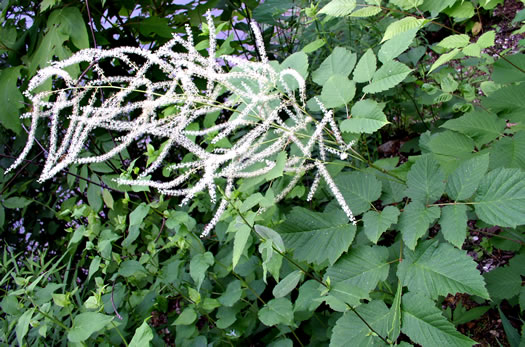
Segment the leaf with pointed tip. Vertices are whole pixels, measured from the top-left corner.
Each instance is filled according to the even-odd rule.
[[[375,288],[379,281],[383,281],[387,278],[389,269],[388,258],[388,251],[385,247],[372,246],[374,247],[361,246],[356,248],[352,248],[346,255],[342,257],[332,266],[328,268],[326,274],[332,282],[344,282],[361,288],[369,292]]]
[[[489,153],[479,155],[472,158],[461,163],[457,169],[449,176],[446,186],[446,192],[449,197],[455,200],[464,200],[470,198],[474,193],[478,187],[482,179],[485,175],[488,169],[489,163]]]
[[[364,231],[369,240],[376,244],[379,238],[392,224],[397,223],[400,212],[399,209],[393,206],[387,206],[381,212],[371,211],[366,212],[363,216],[364,227]]]
[[[445,189],[444,176],[437,162],[432,155],[422,155],[411,168],[407,175],[407,184],[408,188],[406,192],[407,196],[413,200],[427,204],[434,202],[441,197]]]
[[[355,103],[351,110],[352,118],[346,119],[342,122],[340,127],[342,132],[363,133],[373,133],[385,125],[390,123],[386,117],[382,110],[385,104],[379,104],[375,101],[370,99],[364,99],[366,100],[361,100]]]
[[[468,347],[473,346],[476,342],[458,332],[452,323],[451,323],[442,315],[442,311],[436,307],[434,302],[422,295],[414,293],[406,293],[402,298],[402,332],[406,334],[412,341],[424,346],[447,346]]]
[[[284,278],[273,288],[272,293],[275,298],[280,298],[285,296],[289,293],[294,289],[295,289],[300,280],[302,276],[302,272],[300,270],[296,270],[289,274]]]
[[[410,292],[415,292],[435,300],[440,295],[445,296],[451,293],[467,293],[489,299],[489,294],[485,286],[484,279],[476,268],[476,264],[471,257],[466,254],[466,251],[460,250],[446,243],[440,243],[435,240],[427,240],[416,247],[415,252],[405,248],[403,261],[399,264],[397,274],[403,285],[408,286]]]
[[[287,249],[293,249],[294,258],[300,261],[305,261],[310,263],[321,264],[327,260],[332,264],[346,251],[354,239],[356,228],[354,225],[348,223],[348,219],[342,211],[336,211],[325,213],[313,212],[301,207],[296,207],[286,216],[286,220],[277,228],[281,236],[285,243]]]
[[[293,325],[293,308],[292,304],[289,299],[283,298],[276,298],[278,299],[273,299],[267,302],[263,308],[258,311],[258,316],[260,321],[267,326],[271,326],[279,324]]]
[[[503,134],[506,124],[504,120],[497,117],[497,115],[491,112],[475,110],[455,119],[450,120],[444,123],[441,127],[459,132],[472,138],[478,147],[479,147],[492,141]]]
[[[333,75],[324,83],[321,94],[321,98],[326,108],[334,108],[346,105],[352,100],[355,95],[356,89],[355,82],[351,81],[346,77],[342,75]]]
[[[363,88],[364,93],[372,93],[370,94],[381,92],[393,88],[404,80],[412,70],[406,65],[394,60],[390,60],[385,63],[380,69],[375,72],[371,83]]]
[[[335,182],[352,211],[355,216],[369,210],[371,203],[380,197],[382,184],[375,176],[360,172],[345,172],[340,174],[335,178]]]
[[[329,15],[335,17],[341,17],[345,16],[349,14],[353,11],[356,6],[356,0],[332,0],[319,11],[320,14],[324,14]]]
[[[419,29],[420,28],[413,28],[395,36],[391,39],[383,43],[378,53],[378,57],[381,62],[385,63],[388,61],[398,57],[402,53],[410,46],[416,35]]]
[[[423,236],[430,226],[440,215],[440,207],[434,206],[426,209],[425,205],[420,202],[411,202],[406,206],[399,219],[398,227],[401,232],[403,240],[410,249],[414,250],[417,244],[417,240]]]
[[[347,77],[352,71],[355,65],[356,61],[356,54],[343,47],[336,47],[333,51],[321,64],[319,68],[312,73],[312,80],[319,85],[324,85],[327,80],[334,75],[340,75]]]
[[[447,49],[462,48],[468,45],[470,41],[470,37],[468,35],[462,34],[457,34],[453,35],[450,35],[446,37],[438,43],[438,46]]]
[[[476,213],[480,219],[489,224],[515,228],[516,226],[525,224],[525,214],[522,207],[525,206],[525,173],[519,169],[514,169],[500,168],[492,171],[483,177],[477,192],[474,198],[475,203],[474,205]]]
[[[355,82],[362,83],[367,82],[371,80],[376,70],[376,57],[372,49],[368,49],[362,56],[357,64],[353,73],[353,79]]]
[[[386,29],[383,37],[381,41],[382,42],[386,41],[394,37],[399,34],[403,33],[409,30],[417,28],[421,28],[426,21],[426,19],[420,19],[410,16],[394,22],[389,25]]]
[[[446,240],[455,246],[461,249],[467,235],[467,209],[466,205],[453,205],[442,207],[441,217],[439,222],[441,226],[441,231],[445,239]]]

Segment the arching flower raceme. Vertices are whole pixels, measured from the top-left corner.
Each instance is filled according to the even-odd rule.
[[[36,130],[40,119],[47,119],[50,133],[46,160],[39,181],[44,182],[72,164],[86,164],[106,161],[123,151],[138,140],[148,137],[164,140],[164,144],[157,158],[134,179],[118,179],[120,184],[152,187],[167,195],[182,197],[182,204],[189,203],[198,192],[208,191],[212,202],[217,198],[216,185],[226,179],[225,195],[218,204],[215,215],[203,230],[202,236],[206,236],[214,227],[227,207],[227,199],[234,189],[237,179],[265,175],[274,168],[276,155],[287,150],[284,171],[293,174],[292,179],[276,197],[276,202],[283,198],[309,169],[317,169],[316,178],[308,197],[312,198],[320,178],[324,179],[349,219],[355,223],[352,213],[323,163],[327,151],[344,159],[351,144],[345,143],[330,112],[317,100],[324,117],[318,122],[305,112],[305,81],[296,70],[275,68],[268,60],[260,33],[256,25],[252,26],[262,61],[254,62],[231,56],[215,57],[216,35],[211,16],[208,12],[209,43],[208,57],[201,55],[194,47],[191,30],[187,27],[186,38],[176,36],[155,52],[140,48],[124,47],[107,50],[87,49],[41,70],[31,81],[25,95],[32,101],[32,112],[22,116],[32,119],[28,140],[22,152],[8,171],[18,167],[27,156],[35,141]],[[99,156],[86,151],[92,132],[98,129],[106,129],[119,133],[114,147]],[[164,167],[167,158],[172,152],[191,154],[191,161],[185,160],[168,167],[174,174],[172,179],[164,181],[148,179],[149,175]],[[93,67],[89,79],[77,79],[70,68],[80,63],[89,63]],[[222,112],[219,121],[208,127],[200,127],[204,118],[215,112]],[[324,145],[327,129],[334,138],[337,148]],[[308,123],[312,123],[315,131],[304,141]],[[50,79],[55,89],[51,91],[40,91]],[[236,66],[226,72],[220,60]],[[295,89],[290,85],[289,80],[294,80]],[[210,140],[196,142],[197,138]],[[176,112],[166,112],[168,108]]]

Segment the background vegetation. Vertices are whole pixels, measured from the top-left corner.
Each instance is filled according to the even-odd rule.
[[[177,345],[181,346],[264,345],[377,345],[470,346],[474,344],[524,346],[525,262],[525,102],[524,3],[510,0],[372,0],[294,1],[290,0],[242,1],[196,1],[183,5],[161,0],[127,1],[2,0],[0,4],[0,230],[2,253],[0,264],[0,345]],[[328,154],[326,166],[358,220],[357,227],[349,223],[323,179],[312,201],[306,201],[315,175],[307,173],[284,200],[272,205],[273,194],[291,179],[282,167],[264,177],[240,179],[223,216],[209,238],[198,238],[216,209],[207,194],[198,194],[189,205],[179,207],[180,198],[163,196],[153,189],[117,185],[114,179],[146,167],[160,155],[162,142],[147,138],[105,163],[72,166],[42,184],[37,182],[46,156],[47,125],[42,121],[37,133],[38,144],[19,168],[3,175],[25,145],[30,122],[19,117],[33,108],[23,93],[34,74],[54,60],[62,60],[85,48],[143,47],[155,51],[175,35],[186,36],[185,23],[192,27],[197,50],[206,56],[209,42],[204,13],[211,8],[219,37],[217,55],[232,55],[255,61],[261,59],[250,24],[253,20],[261,27],[269,59],[299,72],[307,81],[307,112],[317,120],[323,116],[312,97],[317,96],[332,110],[346,141],[357,141],[346,160]],[[87,152],[102,154],[114,146],[115,136],[109,131],[93,132]],[[89,64],[78,66],[76,75],[90,79]],[[164,161],[174,163],[187,153],[173,151]],[[214,116],[230,117],[238,111]]]

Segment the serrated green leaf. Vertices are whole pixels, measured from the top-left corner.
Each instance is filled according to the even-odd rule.
[[[463,48],[461,52],[465,55],[468,56],[478,57],[478,59],[481,55],[481,52],[482,48],[476,43],[472,44],[470,44],[464,48]]]
[[[417,29],[421,28],[426,21],[426,19],[420,19],[410,16],[401,19],[392,23],[386,28],[385,32],[381,41],[382,42],[389,40],[397,35],[405,32],[412,29]]]
[[[329,78],[334,75],[340,75],[346,77],[351,73],[356,63],[357,58],[355,53],[353,53],[347,49],[342,47],[336,47],[333,51],[322,63],[319,68],[312,73],[312,80],[319,85],[324,85]]]
[[[500,167],[511,168],[520,168],[525,170],[525,131],[519,131],[511,137],[503,137],[492,145],[490,149],[490,168],[496,168]]]
[[[405,248],[403,261],[399,264],[397,274],[402,283],[408,287],[410,291],[416,293],[435,299],[440,295],[445,296],[451,293],[467,293],[489,299],[489,294],[487,290],[482,276],[476,268],[476,263],[464,251],[457,249],[446,243],[440,243],[435,240],[429,240],[422,243],[416,247],[415,252]]]
[[[499,119],[494,113],[479,110],[475,110],[464,115],[458,118],[446,121],[441,127],[459,132],[472,138],[478,147],[488,143],[502,135],[506,125],[505,121],[503,119]]]
[[[499,168],[492,171],[483,177],[477,192],[474,198],[475,203],[474,205],[476,213],[480,219],[489,224],[514,228],[518,225],[525,224],[525,213],[523,213],[523,207],[525,203],[525,174],[522,170],[516,169]]]
[[[328,268],[326,274],[332,282],[344,282],[361,288],[368,292],[374,289],[377,285],[379,281],[383,281],[387,278],[389,269],[388,258],[388,251],[385,247],[372,246],[374,247],[363,246],[352,248],[347,254],[342,257],[332,266]]]
[[[444,176],[437,162],[432,155],[425,155],[420,157],[412,167],[407,175],[407,184],[408,188],[406,192],[407,196],[413,200],[427,204],[434,202],[441,197],[445,189]]]
[[[362,299],[370,300],[369,293],[365,290],[359,287],[343,282],[338,282],[331,286],[330,291],[330,295],[339,300],[344,304],[347,304],[353,307],[360,305]]]
[[[500,301],[504,299],[510,299],[519,294],[521,287],[521,275],[525,274],[523,270],[523,261],[525,260],[523,256],[516,256],[510,260],[510,264],[506,266],[497,268],[483,275],[486,281],[488,290],[492,298],[496,301]]]
[[[199,290],[205,277],[205,273],[210,266],[214,264],[214,258],[212,252],[204,252],[206,253],[193,255],[190,262],[190,276],[194,281],[197,287],[197,291]]]
[[[358,215],[368,210],[372,202],[380,198],[382,185],[380,181],[378,181],[376,177],[362,172],[345,172],[338,175],[335,179],[336,186],[339,188],[342,194],[352,211],[354,215]]]
[[[112,318],[114,317],[95,312],[85,312],[77,315],[73,318],[73,324],[67,335],[69,341],[74,343],[77,342],[82,342],[86,340],[94,333],[101,330],[114,319]]]
[[[129,344],[129,347],[138,347],[149,346],[150,341],[152,340],[154,336],[151,328],[147,322],[146,319],[141,325],[135,332],[132,339]]]
[[[453,5],[457,0],[443,0],[439,1],[427,0],[417,8],[422,11],[429,11],[433,17],[435,17],[446,8]]]
[[[335,17],[341,17],[345,16],[349,14],[353,11],[356,6],[356,0],[332,0],[318,12],[321,14],[329,15]]]
[[[375,72],[371,83],[363,88],[364,93],[376,93],[384,91],[394,87],[403,81],[408,75],[412,71],[409,67],[397,61],[392,60],[385,63],[380,69]]]
[[[430,226],[440,215],[440,208],[436,206],[426,208],[425,205],[420,202],[412,202],[406,206],[399,219],[398,227],[401,232],[404,243],[405,242],[406,246],[413,250],[416,248],[417,240],[423,236]]]
[[[24,99],[22,94],[17,86],[17,82],[20,75],[21,66],[13,67],[2,69],[0,72],[0,102],[3,106],[2,112],[0,112],[0,123],[7,129],[11,130],[17,134],[20,134],[21,129],[21,122],[19,116],[19,110],[24,107]]]
[[[102,208],[103,204],[103,202],[101,196],[101,187],[97,185],[89,183],[87,191],[87,196],[88,202],[92,209],[97,212]],[[93,175],[92,179],[97,176]]]
[[[130,213],[129,218],[130,222],[130,226],[141,225],[144,219],[148,214],[150,209],[150,206],[145,203],[142,203],[134,209],[133,212]]]
[[[333,329],[329,347],[348,346],[350,341],[352,346],[360,347],[363,346],[385,346],[384,342],[375,334],[372,333],[367,325],[363,321],[365,321],[377,331],[382,336],[387,335],[389,310],[383,301],[374,300],[366,304],[361,305],[355,309],[360,314],[361,318],[357,316],[354,312],[345,312],[337,321]]]
[[[389,0],[389,3],[393,4],[399,7],[404,10],[407,10],[421,6],[423,4],[424,0]]]
[[[444,14],[445,13],[454,18],[457,20],[463,19],[467,19],[473,17],[475,13],[474,5],[470,2],[456,2],[455,5],[444,10]]]
[[[255,225],[254,229],[263,239],[271,241],[275,247],[275,248],[281,252],[285,252],[285,246],[282,238],[281,235],[272,229],[261,225]]]
[[[491,30],[482,34],[477,41],[477,44],[483,49],[485,49],[490,47],[494,45],[495,37],[495,31]]]
[[[356,228],[354,225],[348,223],[348,219],[342,211],[337,211],[325,213],[313,212],[301,207],[295,207],[286,217],[285,221],[279,227],[279,231],[285,242],[287,249],[293,249],[294,258],[300,261],[305,261],[310,263],[321,264],[327,260],[332,264],[346,251],[354,239]]]
[[[333,75],[326,81],[323,87],[321,94],[321,99],[324,104],[326,108],[334,108],[348,104],[352,100],[355,95],[356,89],[355,82],[349,80],[348,78],[341,75]]]
[[[262,23],[279,26],[280,25],[277,19],[288,10],[294,6],[293,1],[289,0],[266,0],[258,5],[253,11],[253,17],[257,22]]]
[[[394,36],[393,38],[383,43],[378,53],[379,60],[383,63],[398,57],[402,53],[410,46],[416,35],[419,29],[420,28],[414,28]]]
[[[311,42],[302,48],[301,51],[307,54],[315,51],[322,47],[326,44],[326,41],[323,39],[318,39],[312,42]]]
[[[382,110],[385,104],[379,104],[375,101],[370,99],[364,99],[366,100],[361,100],[355,103],[351,110],[352,118],[346,119],[341,123],[341,131],[345,132],[360,133],[373,133],[385,125],[390,123],[386,117]]]
[[[388,336],[391,341],[396,341],[399,336],[401,329],[401,299],[403,290],[403,286],[400,280],[398,284],[395,296],[391,307],[389,312],[388,325]]]
[[[350,17],[362,18],[374,16],[382,12],[382,9],[378,6],[368,6],[360,9],[356,10],[350,14]]]
[[[244,224],[235,231],[234,240],[232,259],[232,268],[235,269],[242,254],[243,253],[249,237],[250,235],[250,228]]]
[[[442,208],[440,221],[439,222],[441,226],[441,230],[445,239],[452,244],[461,249],[467,235],[467,222],[468,220],[466,211],[467,211],[466,205],[453,205],[449,206],[445,206]]]
[[[450,35],[445,38],[438,43],[438,46],[447,49],[462,48],[468,45],[470,41],[470,37],[468,35],[462,34],[453,34],[455,35]]]
[[[516,54],[512,55],[505,56],[505,59],[499,59],[493,64],[492,79],[496,83],[508,83],[524,81],[525,79],[525,73],[522,71],[525,71],[525,54]]]
[[[371,211],[366,212],[363,216],[364,227],[364,231],[369,240],[376,244],[379,238],[392,224],[397,223],[398,217],[400,213],[399,209],[393,206],[387,206],[381,212]]]
[[[489,161],[489,154],[478,155],[461,163],[457,169],[449,176],[446,187],[446,192],[448,196],[455,200],[464,200],[470,198],[475,192],[488,169]]]
[[[441,55],[434,63],[431,67],[428,73],[430,73],[440,66],[456,58],[461,52],[460,48],[455,48],[450,52]]]
[[[501,88],[490,94],[490,96],[482,100],[482,105],[486,108],[493,112],[498,113],[499,117],[506,119],[512,122],[523,122],[523,115],[525,111],[525,98],[523,98],[523,87],[520,85],[509,85]]]
[[[222,295],[218,299],[219,303],[224,306],[231,307],[235,305],[241,298],[243,291],[241,287],[241,282],[238,280],[234,280],[229,282],[225,290]]]
[[[264,307],[259,310],[258,315],[260,321],[267,326],[273,326],[278,324],[293,325],[293,308],[292,304],[288,299],[284,298],[276,298],[278,299],[273,299],[266,303]]]
[[[436,307],[433,301],[420,294],[412,293],[408,293],[402,296],[402,332],[406,334],[412,341],[424,346],[455,346],[460,347],[473,346],[476,342],[458,332],[453,325],[442,315],[442,311]]]
[[[285,296],[295,289],[300,280],[302,276],[302,272],[300,270],[296,270],[289,274],[284,278],[273,288],[272,293],[275,298],[280,298]]]
[[[353,79],[355,82],[362,83],[367,82],[371,80],[376,70],[376,57],[372,49],[368,49],[362,56],[357,64],[353,73]]]

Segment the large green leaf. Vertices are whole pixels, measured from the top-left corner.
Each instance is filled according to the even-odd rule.
[[[467,136],[453,131],[446,130],[432,135],[426,145],[434,155],[435,158],[439,163],[444,173],[448,174],[454,170],[457,166],[467,158],[471,157],[472,153],[474,150],[474,141]]]
[[[438,43],[438,46],[447,49],[462,48],[466,46],[470,43],[470,38],[468,35],[462,34],[454,34],[446,37]]]
[[[168,18],[163,18],[155,16],[151,16],[140,20],[137,25],[140,33],[146,36],[152,36],[152,34],[157,34],[159,37],[171,39],[173,35],[174,29],[170,26]]]
[[[382,110],[385,104],[379,104],[375,101],[370,99],[364,99],[366,100],[361,100],[355,103],[351,110],[352,117],[344,120],[341,124],[341,131],[345,132],[360,133],[368,133],[370,134],[376,131],[385,125],[390,123],[386,117]]]
[[[381,183],[375,176],[360,172],[347,172],[339,174],[335,179],[335,182],[349,206],[355,215],[358,215],[366,211],[370,208],[371,203],[379,198],[381,193]]]
[[[301,207],[296,207],[286,216],[286,220],[279,227],[279,231],[285,243],[287,249],[293,249],[295,259],[311,263],[320,264],[327,260],[332,264],[346,251],[354,239],[356,228],[354,225],[348,223],[348,219],[342,211],[336,211],[325,213],[313,212]]]
[[[381,212],[371,211],[366,212],[363,216],[364,227],[364,231],[369,240],[376,244],[379,238],[392,224],[397,223],[398,217],[400,213],[398,208],[391,206],[387,206]]]
[[[281,64],[281,68],[284,70],[289,68],[293,69],[299,73],[305,80],[308,75],[308,56],[303,52],[297,52],[287,57]],[[286,74],[283,78],[288,87],[292,90],[298,89],[299,84],[295,78],[291,76],[286,76]]]
[[[398,227],[401,232],[403,240],[410,249],[414,250],[417,244],[417,240],[423,236],[430,226],[440,215],[440,208],[436,206],[426,208],[425,205],[420,202],[412,202],[406,206],[399,219]]]
[[[349,14],[353,11],[356,6],[356,0],[332,0],[318,12],[320,13],[325,14],[335,17],[341,17],[345,16]]]
[[[441,217],[439,222],[441,226],[441,231],[445,239],[452,244],[459,248],[461,248],[466,238],[467,234],[467,209],[466,205],[452,205],[442,207]]]
[[[470,198],[475,192],[488,169],[489,163],[489,154],[478,155],[461,163],[456,170],[449,175],[446,187],[446,192],[451,199],[458,200],[464,200]]]
[[[276,299],[277,298],[284,297],[294,289],[295,289],[301,278],[303,273],[299,270],[295,270],[289,274],[284,278],[273,288],[272,293]]]
[[[333,51],[322,63],[317,70],[312,73],[312,80],[316,83],[320,85],[324,85],[329,78],[334,75],[340,75],[346,77],[351,73],[355,65],[356,61],[356,54],[343,47],[336,47]]]
[[[154,337],[152,329],[146,321],[144,321],[141,325],[135,332],[133,337],[129,344],[129,347],[136,347],[149,346],[149,343],[153,338]]]
[[[525,54],[516,54],[514,55],[510,55],[505,57],[505,59],[498,59],[493,65],[493,71],[491,76],[493,81],[497,83],[509,83],[516,82],[525,81],[525,73],[522,71],[525,70]],[[521,68],[522,72],[520,71],[517,67]]]
[[[400,34],[412,29],[419,29],[425,23],[426,19],[420,19],[411,16],[407,16],[390,24],[386,29],[381,42],[386,41]]]
[[[525,215],[523,207],[525,204],[525,174],[522,170],[516,169],[499,168],[488,173],[482,180],[474,199],[475,203],[474,205],[476,213],[480,219],[489,224],[514,228],[518,225],[525,224]]]
[[[510,120],[512,122],[523,122],[525,119],[525,99],[523,96],[523,86],[519,85],[508,85],[498,89],[489,95],[486,99],[482,100],[482,105],[491,111],[499,114],[500,117]]]
[[[412,71],[409,67],[397,61],[391,60],[383,65],[380,69],[375,72],[371,83],[363,88],[364,93],[376,93],[384,91],[394,87],[403,81],[408,75]]]
[[[262,23],[273,25],[278,25],[277,19],[288,10],[293,7],[294,3],[290,0],[266,0],[258,5],[253,12],[253,17],[257,22]]]
[[[355,95],[356,89],[355,82],[351,81],[346,77],[342,75],[333,75],[324,83],[321,94],[321,99],[324,104],[326,108],[334,108],[348,104],[352,100]]]
[[[433,17],[437,16],[441,11],[448,7],[453,5],[458,0],[442,0],[438,1],[430,0],[425,0],[418,8],[423,11],[429,11]]]
[[[206,271],[214,262],[214,258],[212,252],[204,252],[206,253],[193,255],[190,262],[190,275],[194,281],[197,287],[198,291],[204,280]]]
[[[511,137],[504,137],[494,143],[490,149],[490,168],[506,167],[507,168],[520,168],[525,170],[525,131],[519,131]]]
[[[94,333],[103,329],[107,324],[113,320],[114,317],[95,312],[85,312],[79,314],[74,317],[72,326],[68,333],[68,340],[71,342],[82,342],[86,340]]]
[[[471,257],[468,256],[465,251],[460,250],[446,243],[440,243],[435,240],[427,240],[416,247],[415,252],[405,248],[403,261],[398,266],[398,276],[402,283],[409,288],[410,292],[414,292],[435,299],[440,295],[445,296],[451,293],[467,293],[489,299],[489,295],[485,286],[483,278],[476,268],[476,264]]]
[[[483,275],[487,283],[487,288],[492,298],[497,301],[500,301],[504,299],[510,299],[519,294],[522,286],[521,276],[525,275],[525,270],[523,266],[525,259],[525,255],[519,255],[512,258],[507,266],[497,268]]]
[[[344,282],[361,288],[369,292],[375,288],[379,281],[383,281],[387,278],[389,269],[388,258],[388,251],[385,247],[372,246],[374,247],[361,246],[356,248],[352,248],[347,255],[343,256],[332,266],[328,268],[326,274],[332,282]]]
[[[337,320],[336,324],[333,329],[330,341],[330,347],[345,346],[354,346],[358,347],[363,346],[385,346],[384,342],[374,333],[370,329],[363,321],[364,320],[379,334],[383,337],[387,335],[387,331],[389,311],[384,302],[375,300],[355,308],[362,320],[353,312],[347,312]]]
[[[353,79],[355,82],[362,83],[367,82],[371,80],[376,70],[376,57],[372,49],[368,49],[362,56],[357,64],[353,73]]]
[[[0,113],[0,122],[6,129],[10,129],[17,134],[19,134],[21,130],[21,122],[19,118],[19,110],[24,107],[23,101],[24,101],[23,97],[17,85],[17,81],[20,76],[21,65],[17,67],[12,67],[0,70],[0,103],[3,109]]]
[[[455,119],[450,120],[444,123],[441,127],[456,131],[471,137],[475,142],[478,147],[490,142],[499,136],[502,135],[506,124],[504,120],[498,118],[495,114],[485,111],[481,111],[475,110]]]
[[[458,332],[453,325],[442,315],[442,311],[436,307],[434,302],[421,294],[411,293],[407,293],[402,298],[402,332],[406,334],[412,341],[424,346],[456,346],[458,347],[475,345],[476,342]]]
[[[461,52],[460,48],[456,48],[451,51],[445,54],[443,54],[434,62],[429,71],[429,74],[440,66],[452,60],[458,56]]]
[[[259,310],[258,315],[260,321],[267,326],[271,326],[279,324],[293,325],[293,308],[292,304],[289,299],[283,298],[278,298],[268,301],[264,307]]]
[[[407,196],[413,200],[427,204],[432,203],[441,197],[445,189],[444,176],[437,162],[432,155],[424,155],[419,158],[411,168],[407,175],[407,184],[408,188],[406,192]]]
[[[381,62],[385,63],[392,59],[396,58],[402,53],[410,46],[416,35],[419,29],[420,28],[413,28],[397,35],[388,41],[383,43],[378,53],[378,57]]]

